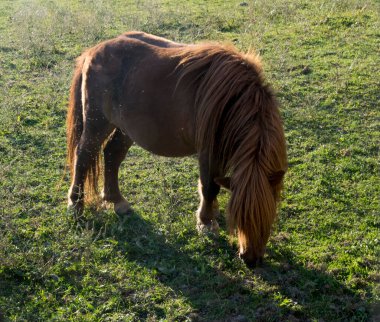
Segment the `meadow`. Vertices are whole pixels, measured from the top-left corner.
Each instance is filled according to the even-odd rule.
[[[380,5],[379,1],[339,0],[208,1],[140,0],[83,0],[0,0],[0,321],[335,321],[375,321],[380,319],[380,238],[379,199]],[[262,266],[251,271],[237,257],[236,241],[228,236],[224,216],[219,217],[221,228],[219,236],[197,234],[196,223],[198,165],[195,157],[178,159],[154,156],[136,146],[131,148],[121,170],[121,189],[135,210],[129,216],[119,217],[110,210],[87,209],[80,221],[66,211],[66,198],[69,180],[65,167],[66,146],[65,123],[69,88],[75,59],[85,48],[129,30],[141,30],[181,42],[219,41],[232,43],[241,51],[255,50],[262,58],[268,81],[273,84],[279,98],[288,146],[289,167],[279,212]],[[228,201],[228,192],[223,190],[219,199],[223,216]]]

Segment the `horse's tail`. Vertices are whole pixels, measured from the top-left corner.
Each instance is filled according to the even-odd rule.
[[[82,73],[86,55],[84,54],[78,58],[71,85],[70,92],[69,104],[66,123],[67,131],[67,163],[69,167],[71,179],[74,180],[75,170],[76,149],[82,136],[84,120],[82,100],[82,81],[83,83]],[[86,200],[91,201],[99,194],[97,189],[101,167],[100,166],[101,161],[100,154],[97,154],[96,157],[91,160],[92,162],[88,166],[85,183]]]
[[[82,73],[82,69],[84,60],[81,56],[77,61],[77,63],[71,85],[70,92],[69,105],[68,109],[66,122],[67,148],[67,163],[69,167],[70,172],[70,176],[73,177],[74,173],[75,159],[76,149],[79,143],[80,138],[83,131],[83,119],[82,108],[81,95]]]

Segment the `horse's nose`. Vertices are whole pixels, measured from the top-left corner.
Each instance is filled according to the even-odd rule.
[[[247,253],[239,253],[239,256],[244,262],[248,268],[253,269],[257,267],[258,266],[262,265],[263,261],[263,256],[253,256]]]

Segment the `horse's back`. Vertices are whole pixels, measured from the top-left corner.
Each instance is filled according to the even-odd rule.
[[[156,46],[162,48],[178,48],[186,46],[186,44],[179,43],[169,40],[165,38],[145,33],[146,32],[132,31],[131,32],[127,32],[122,35],[123,36],[128,38],[133,39],[139,40],[153,46]]]
[[[88,68],[87,86],[90,86],[89,90],[103,102],[103,113],[110,122],[120,129],[139,145],[156,154],[168,156],[182,156],[195,153],[194,142],[194,127],[193,96],[190,90],[178,84],[178,77],[175,71],[180,59],[176,54],[183,45],[159,37],[137,32],[130,32],[100,44],[89,50],[87,54]]]

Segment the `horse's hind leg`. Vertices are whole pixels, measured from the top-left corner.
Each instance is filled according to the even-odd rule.
[[[219,209],[217,199],[216,197],[220,190],[220,186],[214,182],[214,178],[218,175],[217,169],[214,164],[209,163],[208,158],[200,156],[199,160],[200,172],[200,178],[198,188],[199,195],[201,200],[200,205],[197,211],[197,227],[200,232],[209,231],[217,232],[219,227],[216,218],[219,213]]]
[[[94,181],[89,183],[92,189],[96,189],[94,185],[96,178],[96,171],[98,156],[103,142],[114,128],[109,123],[96,121],[97,124],[92,124],[88,121],[84,128],[78,145],[76,149],[73,177],[70,189],[68,195],[68,205],[76,214],[80,214],[83,212],[84,204],[84,187],[86,179],[89,175],[93,176]]]
[[[118,129],[116,129],[108,141],[104,149],[104,164],[105,162],[104,181],[103,200],[114,204],[114,209],[117,214],[120,215],[126,214],[130,208],[128,202],[122,195],[119,188],[118,175],[120,165],[124,159],[128,150],[133,142],[128,136],[124,134]]]

